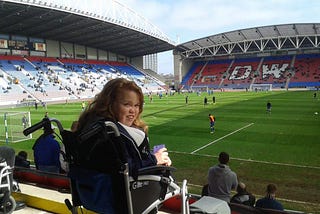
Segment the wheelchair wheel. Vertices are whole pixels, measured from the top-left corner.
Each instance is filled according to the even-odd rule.
[[[16,202],[14,198],[10,195],[8,199],[5,203],[0,206],[0,214],[9,214],[13,212],[15,210],[16,206]]]

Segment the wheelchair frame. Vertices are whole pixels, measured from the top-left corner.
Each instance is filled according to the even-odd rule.
[[[133,179],[129,174],[128,163],[124,162],[122,168],[119,172],[123,178],[125,189],[127,212],[128,214],[139,213],[146,214],[153,211],[157,211],[163,202],[168,199],[175,196],[180,195],[182,196],[182,213],[185,214],[189,213],[189,208],[187,186],[187,182],[185,179],[181,188],[174,181],[171,175],[171,171],[175,168],[163,166],[147,167],[139,170],[137,179]],[[22,132],[27,135],[43,127],[47,123],[55,122],[62,137],[62,142],[67,149],[68,145],[63,136],[68,131],[64,130],[60,121],[54,118],[44,118],[43,120],[28,128]],[[86,208],[86,205],[78,198],[72,194],[72,202],[75,197],[78,201],[73,205],[68,199],[65,202],[69,210],[74,214],[78,213],[78,207],[82,207]],[[105,121],[104,125],[112,130],[108,135],[112,134],[116,137],[121,136],[117,127],[112,121]],[[144,198],[149,198],[152,200],[146,202],[146,204],[137,199],[141,198],[141,193]],[[148,193],[154,194],[155,191],[158,195],[151,197],[145,197]],[[146,189],[149,185],[155,187],[156,191]],[[71,179],[71,190],[73,188]],[[89,135],[95,133],[93,131]]]
[[[0,171],[0,213],[11,213],[15,210],[16,206],[16,202],[14,198],[11,196],[11,192],[12,192],[11,186],[13,182],[12,178],[10,178],[10,176],[12,173],[12,168],[9,166],[4,158],[1,158],[0,163],[1,170]]]

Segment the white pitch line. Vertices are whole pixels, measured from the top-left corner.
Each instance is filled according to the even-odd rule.
[[[220,140],[225,138],[237,132],[250,126],[254,124],[255,123],[251,123],[247,125],[232,132],[211,142],[191,152],[191,154],[195,154],[194,153],[199,151],[217,142],[217,141],[221,141]]]
[[[320,166],[316,166],[300,165],[284,163],[275,162],[265,161],[254,160],[250,159],[235,158],[231,158],[229,159],[240,161],[250,162],[255,163],[266,164],[282,166],[294,167],[303,168],[315,169],[320,170]],[[188,152],[172,151],[170,149],[170,153],[184,154],[189,155],[193,155],[207,157],[211,157],[218,158],[218,156],[206,154],[192,154]]]

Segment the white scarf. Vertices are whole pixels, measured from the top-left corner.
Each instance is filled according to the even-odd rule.
[[[119,122],[118,123],[122,125],[134,140],[137,144],[139,146],[141,145],[145,137],[145,133],[141,130],[133,127],[127,126]]]

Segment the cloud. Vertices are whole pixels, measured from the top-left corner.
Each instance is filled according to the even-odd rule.
[[[283,24],[297,22],[308,22],[309,10],[314,10],[314,15],[317,14],[320,4],[318,1],[286,0],[267,0],[263,1],[251,0],[200,0],[196,1],[190,0],[150,0],[146,1],[142,0],[126,0],[126,5],[133,9],[146,18],[155,25],[172,39],[176,40],[177,35],[180,36],[181,41],[184,42],[202,37],[238,29],[267,25],[278,24]],[[319,20],[317,17],[312,20]]]
[[[122,3],[140,14],[156,26],[171,39],[176,42],[178,37],[181,43],[220,33],[241,29],[255,27],[270,25],[296,23],[317,23],[320,19],[320,15],[318,11],[320,7],[320,1],[310,0],[218,0],[147,0],[121,0]],[[171,57],[171,61],[163,59],[163,56],[159,57],[159,67],[166,67],[161,63],[165,63],[169,66],[165,69],[173,71],[172,55],[170,51]]]

